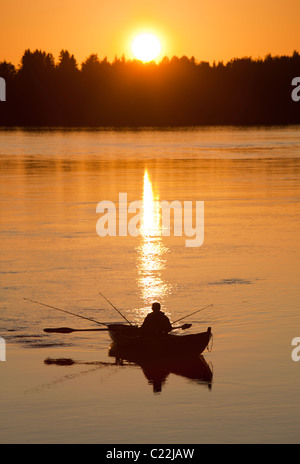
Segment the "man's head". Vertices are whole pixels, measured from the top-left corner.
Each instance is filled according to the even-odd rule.
[[[156,312],[160,311],[161,307],[160,303],[156,302],[152,304],[152,311]]]

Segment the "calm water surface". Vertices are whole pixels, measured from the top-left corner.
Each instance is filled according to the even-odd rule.
[[[166,443],[299,443],[300,409],[299,393],[300,363],[291,361],[292,339],[300,336],[299,297],[300,127],[262,129],[211,128],[168,131],[4,131],[0,133],[1,257],[0,277],[1,297],[1,335],[6,341],[6,362],[0,362],[0,443]],[[154,299],[161,301],[164,310],[173,321],[209,304],[213,306],[185,321],[193,324],[188,333],[203,331],[212,326],[214,337],[212,351],[204,353],[200,366],[167,366],[161,374],[161,392],[155,392],[153,373],[129,362],[120,367],[109,354],[109,338],[106,332],[80,332],[67,335],[43,333],[43,328],[66,326],[77,328],[95,327],[92,323],[22,300],[29,298],[104,322],[122,322],[121,318],[100,295],[99,290],[134,323],[141,323]],[[158,200],[205,201],[205,243],[199,248],[186,248],[185,237],[149,237],[147,230],[158,227],[154,202]],[[118,203],[120,192],[128,193],[128,202],[141,200],[148,205],[146,232],[138,237],[98,237],[96,206],[103,199]]]

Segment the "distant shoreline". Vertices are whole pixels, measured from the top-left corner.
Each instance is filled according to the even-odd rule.
[[[227,63],[196,62],[195,58],[181,57],[165,58],[158,64],[116,59],[112,64],[105,59],[101,61],[96,55],[92,55],[79,67],[74,56],[62,49],[58,62],[56,64],[53,55],[39,50],[32,51],[26,50],[22,58],[20,67],[16,69],[12,63],[0,62],[0,76],[6,83],[5,101],[0,102],[0,127],[108,127],[121,128],[154,127],[158,128],[175,127],[238,126],[282,126],[300,123],[300,54],[296,51],[290,56],[266,56],[265,59],[254,60],[250,57],[234,59]]]
[[[239,130],[263,129],[296,127],[300,125],[300,119],[299,122],[280,124],[235,124],[211,124],[195,125],[151,126],[153,125],[145,126],[138,126],[140,125],[132,126],[105,126],[89,125],[91,126],[80,125],[76,126],[72,125],[60,125],[62,126],[52,125],[45,126],[43,125],[34,125],[30,126],[22,125],[0,126],[0,131],[43,131],[86,131],[108,131],[106,132],[113,131],[117,132],[132,131],[136,132],[149,131],[160,131],[164,132],[169,131],[207,129],[220,129],[223,127],[227,129],[230,128]]]

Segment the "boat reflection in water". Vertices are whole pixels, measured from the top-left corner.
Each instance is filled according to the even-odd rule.
[[[110,348],[109,355],[115,358],[116,364],[123,365],[127,362],[140,366],[149,384],[152,385],[154,393],[160,393],[162,388],[170,374],[174,374],[197,382],[202,385],[206,385],[210,390],[212,387],[213,373],[211,368],[202,355],[200,356],[190,356],[168,357],[160,359],[143,358],[124,351],[112,344]]]
[[[207,386],[210,390],[212,387],[213,373],[211,368],[202,355],[198,357],[166,358],[161,360],[153,359],[138,360],[133,357],[126,356],[112,345],[109,351],[109,356],[115,358],[115,362],[90,361],[77,361],[70,358],[47,358],[43,363],[49,366],[53,365],[68,367],[80,365],[90,366],[92,371],[99,368],[115,366],[125,366],[132,367],[132,365],[139,366],[142,370],[149,384],[152,385],[154,393],[160,393],[170,374],[177,375],[196,382],[200,385]],[[67,378],[71,378],[68,374]],[[77,374],[82,376],[82,373]]]

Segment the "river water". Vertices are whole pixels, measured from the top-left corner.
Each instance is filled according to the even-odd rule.
[[[300,127],[268,128],[209,128],[169,130],[14,130],[0,132],[1,201],[0,336],[6,341],[6,362],[0,362],[0,443],[13,443],[198,444],[205,443],[299,443],[300,409],[299,393],[300,363],[292,360],[292,340],[300,335],[299,299]],[[102,322],[125,322],[99,291],[132,322],[140,325],[154,300],[161,301],[163,311],[174,321],[208,305],[214,305],[183,321],[193,325],[186,333],[201,332],[212,326],[214,344],[204,353],[199,366],[170,366],[163,371],[158,388],[152,373],[133,363],[116,364],[109,352],[110,341],[107,332],[75,332],[71,334],[45,334],[44,327],[96,328],[95,324],[22,299],[28,298]],[[185,201],[192,205],[194,226],[205,237],[202,246],[186,246],[187,237],[182,224],[182,235],[174,233],[176,220],[171,220],[169,234],[161,234],[158,201],[177,202],[184,212]],[[140,201],[147,213],[141,219],[141,236],[130,236],[126,223],[122,223],[123,235],[119,233],[119,212],[135,201]],[[116,236],[99,236],[97,205],[103,200],[116,206]],[[204,206],[204,225],[196,222],[195,203]]]

